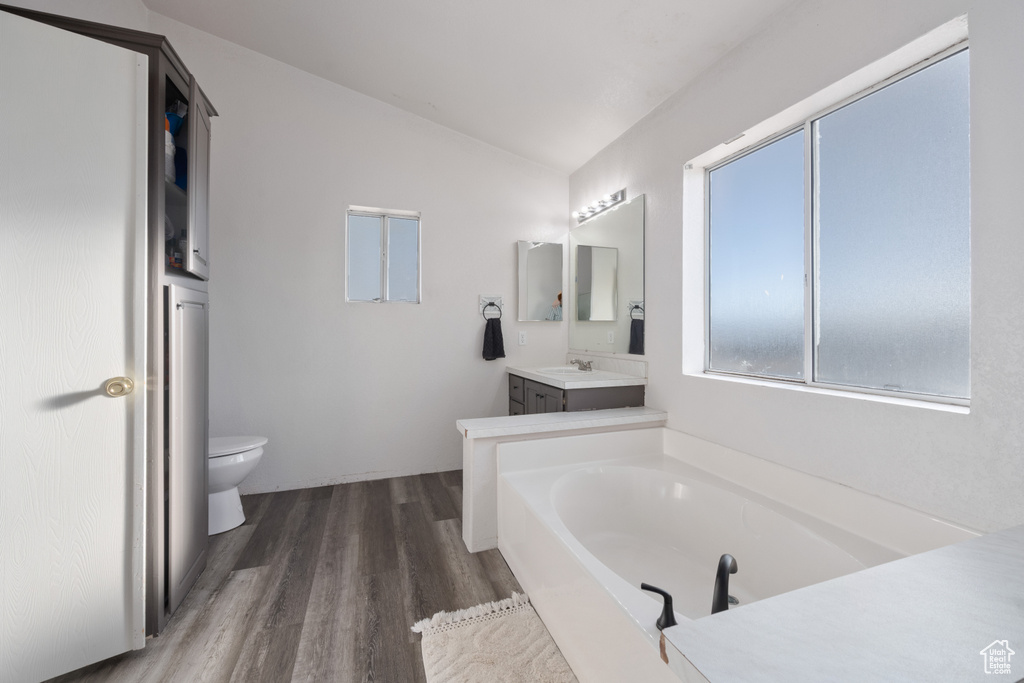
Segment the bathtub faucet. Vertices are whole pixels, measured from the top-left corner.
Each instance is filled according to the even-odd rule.
[[[674,613],[672,597],[669,593],[659,588],[642,582],[640,586],[642,590],[654,592],[662,596],[664,600],[664,604],[662,613],[656,623],[658,629],[662,630],[665,628],[677,625]]]
[[[728,586],[729,582],[729,575],[737,573],[738,567],[736,561],[730,554],[723,554],[720,558],[716,576],[712,606],[712,614],[728,610],[729,604]]]

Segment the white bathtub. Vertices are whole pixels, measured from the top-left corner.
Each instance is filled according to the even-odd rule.
[[[662,599],[638,589],[643,581],[670,591],[679,622],[709,617],[718,558],[725,552],[735,557],[739,571],[730,577],[730,593],[740,601],[733,609],[909,554],[887,538],[866,538],[865,529],[903,527],[908,537],[919,537],[927,524],[920,514],[902,507],[908,517],[902,520],[892,504],[864,495],[862,516],[866,527],[852,530],[830,522],[827,501],[820,516],[785,504],[667,452],[665,428],[504,444],[499,447],[498,526],[500,550],[581,681],[677,680],[658,654],[665,646],[655,625]],[[962,530],[929,530],[936,547],[970,536]],[[800,500],[800,473],[793,494]],[[820,482],[828,495],[829,482]]]
[[[866,568],[866,564],[832,542],[778,511],[727,490],[653,466],[664,464],[654,460],[647,467],[615,465],[584,467],[566,472],[553,482],[551,493],[554,512],[569,534],[587,555],[577,554],[588,562],[594,559],[636,588],[643,581],[667,590],[673,596],[675,611],[691,619],[710,615],[715,576],[720,556],[727,552],[735,558],[739,572],[730,577],[729,594],[739,599],[739,606]]]

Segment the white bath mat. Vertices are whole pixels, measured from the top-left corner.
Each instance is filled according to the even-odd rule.
[[[482,682],[573,683],[577,680],[525,595],[513,593],[511,598],[454,612],[440,612],[415,624],[411,629],[422,634],[422,655],[428,683],[477,683]]]

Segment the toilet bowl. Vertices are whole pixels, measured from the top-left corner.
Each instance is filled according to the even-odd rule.
[[[255,467],[263,453],[263,447],[267,442],[268,438],[257,436],[235,436],[231,437],[210,437],[209,445],[209,535],[215,535],[234,528],[242,524],[245,520],[238,490],[238,486]]]

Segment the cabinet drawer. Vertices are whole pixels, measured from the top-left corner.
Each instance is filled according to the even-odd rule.
[[[509,415],[525,415],[525,407],[523,403],[514,400],[510,398],[509,403]]]
[[[509,387],[509,396],[510,400],[523,404],[524,402],[524,379],[514,375],[509,375],[508,379]]]

